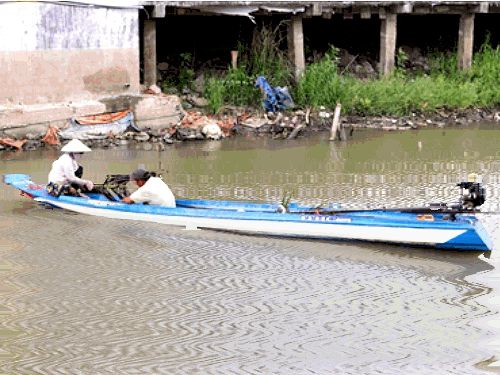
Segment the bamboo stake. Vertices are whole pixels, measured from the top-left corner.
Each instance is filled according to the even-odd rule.
[[[337,103],[334,114],[334,117],[332,123],[330,135],[330,141],[333,141],[337,139],[339,134],[339,123],[341,108],[341,104]]]

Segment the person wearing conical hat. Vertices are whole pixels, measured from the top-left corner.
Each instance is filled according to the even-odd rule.
[[[73,139],[61,149],[62,154],[58,159],[53,162],[51,170],[48,176],[48,180],[47,191],[54,196],[58,196],[62,194],[67,195],[80,195],[81,190],[89,191],[93,189],[94,185],[92,181],[83,179],[81,178],[83,173],[83,167],[79,166],[77,162],[83,154],[91,151],[91,149],[77,139]]]

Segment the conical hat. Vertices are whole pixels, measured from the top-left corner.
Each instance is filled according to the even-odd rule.
[[[91,149],[84,144],[79,140],[78,139],[74,139],[67,143],[61,150],[62,152],[71,153],[80,153],[91,152]]]

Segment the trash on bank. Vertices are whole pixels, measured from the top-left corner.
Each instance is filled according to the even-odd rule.
[[[192,128],[196,129],[202,127],[208,123],[212,122],[212,121],[208,116],[204,115],[200,112],[191,111],[187,111],[185,116],[183,118],[180,123],[180,127],[187,128]]]
[[[221,129],[218,124],[214,123],[211,123],[204,125],[201,132],[207,139],[218,140],[222,138],[223,134]]]
[[[11,138],[0,138],[0,144],[21,150],[23,146],[27,141],[28,140],[15,140]]]
[[[70,127],[59,132],[60,137],[63,139],[73,139],[75,138],[80,140],[105,139],[111,136],[117,136],[129,130],[139,132],[140,130],[135,124],[133,114],[130,110],[117,112],[71,118]]]
[[[54,145],[59,145],[60,143],[58,136],[58,133],[59,129],[57,126],[53,125],[49,125],[49,126],[45,135],[42,139],[42,140],[45,144]]]
[[[240,119],[241,126],[242,125],[247,126],[247,127],[256,129],[267,124],[269,120],[265,117],[260,117],[252,116],[254,117],[248,116],[246,116]]]
[[[187,139],[220,139],[224,137],[230,136],[235,122],[234,118],[225,118],[220,120],[216,120],[209,116],[202,114],[201,112],[189,111],[184,117],[178,125],[176,129],[177,137],[182,140]]]
[[[266,112],[273,112],[282,111],[288,108],[293,108],[294,104],[293,100],[287,88],[278,86],[272,87],[264,76],[260,76],[256,78],[255,86],[259,88],[263,94],[263,106]]]
[[[217,121],[217,124],[220,128],[224,136],[226,137],[230,136],[234,128],[235,124],[235,118],[230,117],[226,117]]]

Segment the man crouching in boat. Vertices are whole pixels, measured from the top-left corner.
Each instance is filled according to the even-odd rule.
[[[85,196],[81,191],[89,191],[93,189],[94,185],[92,181],[82,179],[83,167],[78,165],[77,161],[83,154],[91,151],[91,149],[77,139],[73,139],[61,149],[62,154],[58,159],[53,162],[51,170],[48,176],[48,181],[47,190],[50,195],[57,197],[61,195]]]
[[[136,169],[130,176],[130,180],[135,182],[139,188],[129,196],[122,199],[122,202],[130,204],[135,203],[145,203],[153,205],[159,205],[167,207],[176,207],[175,198],[170,189],[160,177],[156,177],[156,174],[142,169]]]

